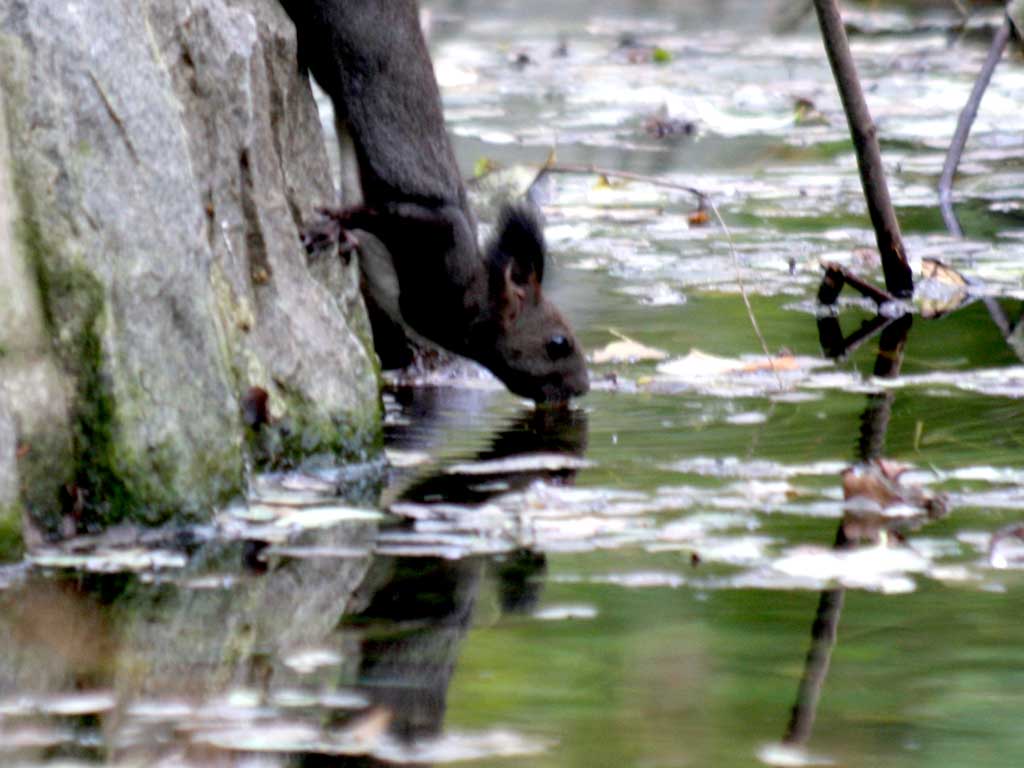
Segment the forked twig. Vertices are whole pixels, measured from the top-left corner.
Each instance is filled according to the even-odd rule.
[[[734,264],[736,279],[750,322],[767,360],[775,376],[780,392],[785,388],[782,380],[758,323],[747,293],[742,277],[739,259],[730,231],[713,200],[706,198],[704,202],[709,206],[725,235],[728,243]]]
[[[827,282],[836,283],[840,289],[846,283],[864,296],[872,300],[878,305],[897,301],[896,297],[861,278],[838,263],[832,262],[822,262],[822,266],[827,272],[822,284],[822,289],[819,293],[819,301],[824,304],[832,304],[835,300],[834,295],[831,300],[822,296]]]

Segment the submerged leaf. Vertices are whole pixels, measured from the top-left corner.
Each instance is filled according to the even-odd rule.
[[[909,467],[884,459],[876,459],[869,462],[848,468],[842,472],[843,492],[847,510],[859,513],[869,512],[891,516],[905,516],[903,510],[908,507],[911,514],[924,512],[934,516],[940,516],[946,512],[946,499],[944,495],[929,492],[917,485],[901,482],[900,478]]]

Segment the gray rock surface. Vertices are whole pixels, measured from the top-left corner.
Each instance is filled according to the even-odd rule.
[[[379,442],[379,411],[376,374],[355,266],[337,262],[308,264],[297,237],[302,218],[333,197],[323,138],[307,81],[296,69],[294,28],[277,3],[263,0],[108,0],[0,0],[0,75],[11,160],[7,196],[0,190],[0,242],[13,241],[13,247],[0,249],[0,276],[17,279],[0,289],[0,375],[26,454],[19,465],[31,514],[49,531],[58,525],[60,487],[72,482],[102,504],[101,516],[115,520],[143,509],[155,521],[180,511],[199,513],[242,489],[246,439],[238,401],[254,385],[269,391],[271,414],[289,427],[283,449],[290,455],[360,456]]]

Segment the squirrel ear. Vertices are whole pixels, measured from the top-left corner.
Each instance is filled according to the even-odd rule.
[[[514,325],[527,299],[527,289],[514,281],[512,277],[512,266],[511,262],[504,271],[503,278],[503,285],[501,286],[498,304],[499,316],[503,327],[507,329]]]
[[[531,203],[507,204],[501,211],[495,233],[486,250],[486,258],[493,275],[501,271],[503,278],[508,277],[516,284],[524,286],[534,282],[539,285],[543,279],[545,256],[545,245],[539,214]]]

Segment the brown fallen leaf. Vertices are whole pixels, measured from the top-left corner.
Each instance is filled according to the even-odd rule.
[[[692,226],[702,226],[708,224],[710,221],[710,216],[707,210],[702,208],[690,213],[687,218],[688,223]]]
[[[784,353],[776,357],[770,358],[760,359],[747,364],[737,369],[737,372],[746,373],[780,371],[789,371],[798,370],[800,366],[794,355],[790,353]]]

